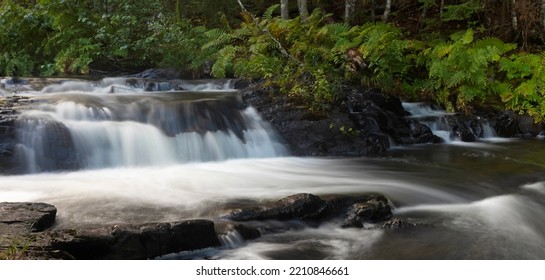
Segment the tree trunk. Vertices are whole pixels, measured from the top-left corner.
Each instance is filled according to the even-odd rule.
[[[440,5],[440,18],[442,21],[443,17],[443,12],[445,1],[443,0],[441,0]]]
[[[347,24],[351,24],[353,21],[355,12],[356,0],[346,0],[345,3],[345,23]]]
[[[280,7],[281,9],[281,15],[282,19],[289,19],[289,1],[287,0],[282,0],[280,1],[281,5]]]
[[[391,8],[392,0],[386,0],[386,4],[385,9],[383,16],[383,22],[387,22],[388,20],[389,15],[391,11]]]
[[[307,6],[307,0],[297,0],[298,4],[298,7],[301,18],[301,20],[306,20],[304,19],[308,18],[309,14]]]
[[[376,13],[375,15],[376,11],[376,0],[371,0],[371,20],[374,21],[375,19]]]
[[[518,20],[516,10],[516,0],[511,0],[511,16],[512,26],[515,31],[518,29]]]

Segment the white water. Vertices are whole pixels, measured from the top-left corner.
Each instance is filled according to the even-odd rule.
[[[446,117],[449,116],[455,115],[454,113],[450,113],[442,110],[432,108],[429,104],[423,103],[413,103],[403,102],[403,108],[411,114],[410,118],[416,119],[430,128],[433,134],[443,139],[445,143],[461,145],[467,145],[467,143],[464,144],[458,137],[451,132],[452,128]],[[483,120],[479,124],[482,130],[481,135],[475,135],[479,141],[494,142],[504,142],[508,140],[498,137],[494,129],[490,125],[489,123]],[[473,134],[477,134],[474,131]]]
[[[220,161],[237,158],[253,158],[276,157],[286,155],[285,149],[278,143],[274,134],[253,108],[227,110],[224,106],[237,106],[242,102],[236,98],[236,94],[219,92],[212,95],[203,95],[197,92],[145,93],[140,89],[138,95],[123,93],[111,94],[111,87],[121,88],[123,79],[107,79],[100,83],[88,82],[69,82],[44,88],[41,95],[35,97],[37,105],[25,110],[20,118],[18,133],[19,144],[16,153],[27,172],[33,173],[52,170],[61,165],[73,164],[75,168],[92,169],[114,167],[149,166],[162,166],[180,163],[211,161]],[[230,88],[230,81],[223,85],[211,82],[198,84],[193,87],[208,90],[214,85],[215,89]]]
[[[235,230],[221,236],[223,248],[183,254],[183,258],[259,259],[400,259],[545,258],[545,227],[542,221],[545,214],[545,185],[542,178],[543,164],[528,155],[545,152],[540,142],[527,154],[522,153],[525,146],[507,146],[516,143],[497,143],[466,146],[451,145],[418,151],[398,159],[330,159],[286,157],[286,152],[269,127],[251,107],[222,113],[226,106],[233,105],[231,92],[196,93],[192,92],[153,93],[111,92],[108,87],[126,86],[116,78],[102,82],[66,85],[66,91],[51,87],[43,92],[31,94],[36,102],[31,110],[26,111],[21,124],[19,152],[30,172],[40,172],[42,167],[51,163],[51,155],[64,155],[65,149],[49,149],[52,143],[66,140],[64,132],[68,132],[81,170],[0,177],[0,201],[30,201],[51,203],[58,208],[57,227],[172,221],[194,218],[216,219],[226,213],[229,205],[253,204],[303,192],[322,196],[343,194],[352,195],[374,192],[383,194],[390,199],[395,215],[413,223],[432,225],[403,230],[375,230],[341,229],[335,219],[317,227],[312,227],[300,221],[264,221],[256,225],[269,230],[256,240],[245,243]],[[418,118],[442,117],[445,113],[423,108]],[[57,136],[48,139],[52,123]],[[223,123],[219,128],[209,124],[217,121]],[[204,119],[190,118],[200,114]],[[232,116],[231,121],[221,116]]]

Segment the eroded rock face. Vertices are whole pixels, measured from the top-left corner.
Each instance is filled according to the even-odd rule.
[[[212,247],[220,246],[214,227],[214,222],[207,220],[190,220],[170,223],[155,223],[139,225],[120,225],[90,229],[66,230],[56,230],[44,234],[42,238],[48,240],[50,250],[60,250],[68,253],[78,259],[108,259],[112,260],[121,259],[125,260],[154,258],[166,254]]]
[[[311,194],[298,194],[286,197],[274,202],[269,202],[254,206],[232,210],[227,214],[222,218],[237,221],[268,220],[286,220],[295,219],[309,221],[318,221],[338,217],[345,218],[342,227],[363,227],[363,223],[368,222],[373,223],[386,220],[390,218],[392,214],[388,201],[384,196],[376,194],[365,195],[356,197],[348,196],[337,197],[326,200]]]
[[[253,207],[236,209],[227,214],[223,218],[236,221],[266,220],[271,219],[281,220],[296,219],[300,219],[304,220],[309,219],[315,219],[319,217],[326,208],[326,202],[317,196],[310,194],[303,193],[286,197],[274,202],[266,203],[262,205],[257,205]]]
[[[53,205],[42,203],[22,203],[2,202],[0,205],[0,233],[3,235],[26,235],[32,232],[38,232],[43,231],[50,227],[54,224],[57,210]]]
[[[430,129],[423,124],[415,124],[414,120],[406,118],[409,114],[405,111],[399,98],[383,94],[367,89],[345,88],[345,100],[330,107],[327,113],[310,112],[308,108],[300,107],[290,102],[285,96],[273,95],[269,92],[249,89],[243,92],[244,100],[258,110],[265,120],[269,122],[283,139],[285,144],[294,156],[378,156],[385,155],[390,147],[390,139],[399,144],[439,143],[441,139],[431,133]]]

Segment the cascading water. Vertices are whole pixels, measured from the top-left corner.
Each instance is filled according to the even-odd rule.
[[[274,157],[284,155],[285,151],[253,108],[245,106],[239,95],[222,92],[217,90],[230,87],[211,83],[193,84],[190,92],[144,93],[142,88],[128,86],[118,79],[109,79],[99,83],[83,82],[72,82],[45,87],[41,93],[33,97],[33,105],[26,109],[18,120],[16,157],[26,172],[34,173],[42,171],[139,166],[151,166],[190,162],[217,161],[236,158],[251,158]],[[202,90],[210,89],[217,92],[196,92],[195,88]],[[188,83],[183,83],[184,88],[190,88]]]
[[[46,87],[40,92],[26,92],[33,102],[23,110],[18,121],[16,159],[29,174],[0,176],[0,201],[48,202],[58,208],[56,228],[173,221],[202,218],[223,222],[220,218],[231,205],[251,207],[262,201],[272,201],[298,193],[311,193],[321,197],[381,193],[389,199],[396,217],[420,225],[410,229],[343,229],[339,225],[343,218],[329,220],[319,225],[299,221],[252,221],[262,232],[262,238],[245,242],[235,230],[220,236],[223,247],[171,255],[164,258],[264,259],[545,259],[545,228],[543,224],[545,213],[545,147],[540,140],[487,141],[494,133],[484,124],[470,127],[483,143],[468,145],[417,145],[391,150],[391,157],[370,159],[324,158],[289,158],[267,124],[262,121],[254,109],[245,105],[225,81],[171,82],[113,78],[97,82],[70,82]],[[414,118],[426,124],[447,141],[456,142],[447,114],[419,104],[403,104]]]
[[[468,133],[472,135],[471,139],[491,141],[499,140],[496,133],[486,120],[481,119],[472,126],[454,122],[454,118],[450,118],[456,114],[433,108],[430,104],[422,103],[411,103],[405,102],[403,105],[404,109],[410,113],[409,117],[418,121],[426,125],[432,130],[433,134],[443,139],[447,143],[458,143],[465,140],[464,137],[455,133],[455,126],[462,126],[467,127]]]

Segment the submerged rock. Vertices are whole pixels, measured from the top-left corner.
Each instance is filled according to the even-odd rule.
[[[324,200],[317,196],[310,194],[298,194],[286,197],[274,202],[267,202],[259,205],[236,209],[232,210],[221,218],[237,221],[268,220],[288,220],[295,219],[307,221],[319,221],[339,217],[346,218],[342,224],[343,227],[362,227],[364,222],[374,222],[383,221],[390,218],[392,215],[388,200],[384,196],[376,194],[364,195],[355,197],[351,196],[345,196],[335,197]]]
[[[387,221],[382,224],[381,228],[384,229],[396,229],[413,228],[418,226],[417,224],[411,223],[405,220],[403,220],[398,218],[394,218],[392,219]]]

